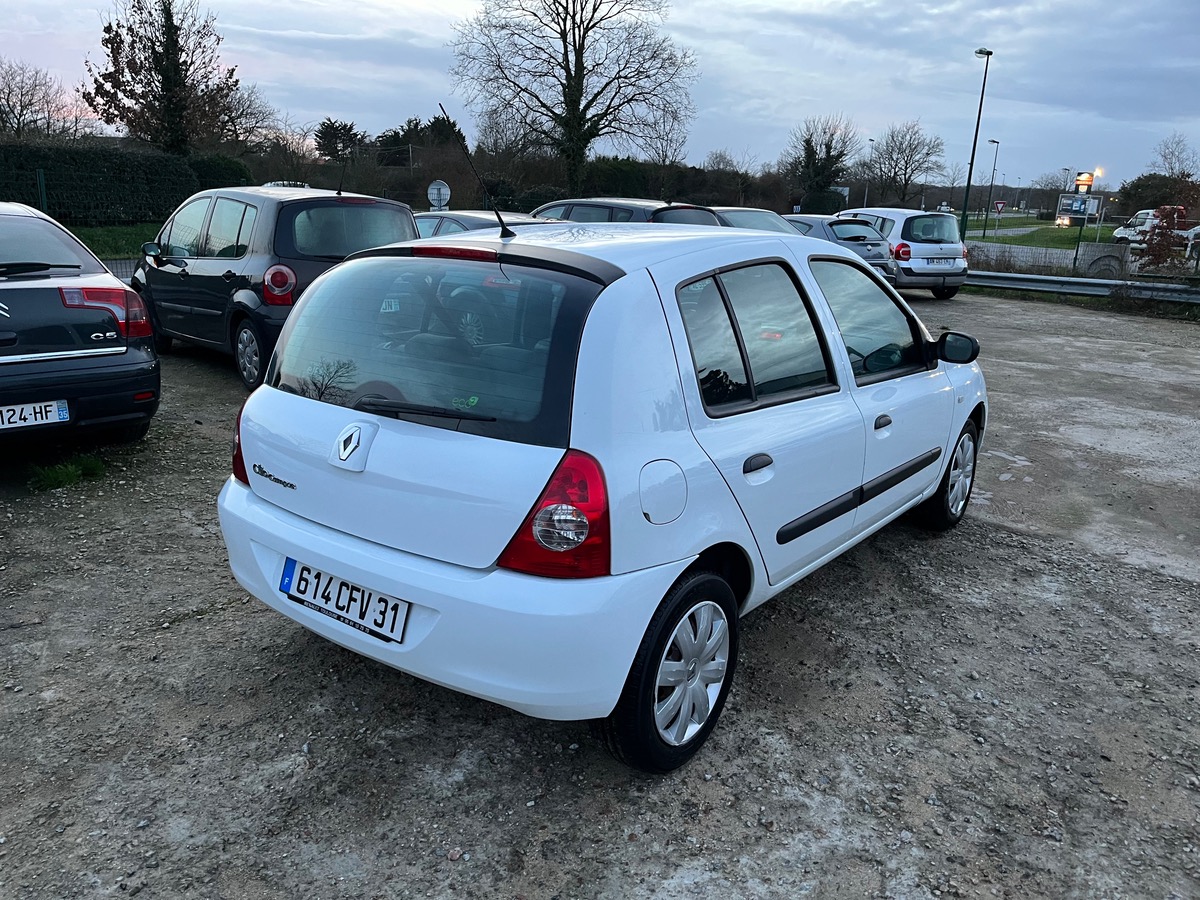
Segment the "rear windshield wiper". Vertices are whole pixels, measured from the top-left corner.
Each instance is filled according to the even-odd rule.
[[[52,269],[82,269],[80,264],[71,264],[36,262],[29,262],[16,262],[0,263],[0,276],[18,274],[24,274],[45,271]]]
[[[423,405],[371,396],[364,396],[353,404],[353,408],[365,411],[384,414],[408,413],[447,418],[465,419],[488,422],[496,421],[495,417],[462,410]]]

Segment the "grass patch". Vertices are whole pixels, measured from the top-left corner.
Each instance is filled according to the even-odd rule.
[[[154,240],[162,223],[144,223],[139,225],[92,227],[83,227],[72,229],[74,234],[95,254],[102,259],[129,259],[141,256],[141,244]]]
[[[81,454],[71,459],[47,466],[35,465],[31,467],[30,488],[35,491],[47,491],[76,484],[83,480],[96,480],[106,475],[106,465],[99,457],[89,454]]]
[[[1060,228],[1049,225],[1042,224],[1033,231],[1018,235],[1005,234],[993,235],[989,229],[989,235],[982,242],[999,244],[1074,250],[1080,240],[1079,228]],[[1115,226],[1105,226],[1101,225],[1098,240],[1095,226],[1085,226],[1082,238],[1083,243],[1110,242]],[[967,236],[969,240],[980,240],[978,233]],[[1016,227],[1004,222],[1003,228]]]

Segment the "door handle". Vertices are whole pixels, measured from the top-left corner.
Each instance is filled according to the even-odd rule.
[[[880,430],[891,425],[893,420],[889,415],[884,414],[877,417],[874,424],[875,430]]]
[[[189,274],[188,268],[181,268],[178,274],[180,278],[186,278]]]
[[[227,282],[231,281],[236,278],[236,274],[231,270],[226,270],[221,276],[223,280]]]
[[[769,455],[765,453],[759,453],[748,458],[744,461],[743,468],[743,474],[749,474],[753,472],[767,467],[773,464],[773,458]]]

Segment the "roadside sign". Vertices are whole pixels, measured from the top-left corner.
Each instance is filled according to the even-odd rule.
[[[447,209],[451,193],[449,186],[443,180],[434,180],[429,186],[427,192],[427,196],[431,205],[431,211],[443,211]]]
[[[1002,213],[1006,205],[1006,201],[998,200],[993,202],[997,213],[998,214]]]

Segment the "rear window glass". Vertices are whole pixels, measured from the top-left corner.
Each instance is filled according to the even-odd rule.
[[[97,274],[106,270],[85,247],[72,236],[53,224],[41,219],[23,216],[0,216],[0,264],[37,262],[63,266],[62,270],[54,267],[46,272],[55,275],[84,274]]]
[[[405,257],[375,257],[352,261],[327,272],[308,289],[287,322],[266,380],[271,386],[323,402],[449,429],[544,446],[566,447],[577,349],[584,318],[601,287],[574,275],[509,264]]]
[[[794,233],[794,229],[781,217],[768,211],[750,210],[727,210],[720,213],[730,227],[748,228],[788,233]]]
[[[651,216],[650,220],[657,223],[684,224],[715,226],[720,226],[720,222],[716,215],[708,209],[697,207],[668,207],[656,210]]]
[[[286,204],[280,207],[276,231],[276,254],[285,258],[307,257],[340,260],[350,254],[361,250],[416,238],[418,234],[411,211],[407,207],[380,201],[363,201],[356,199],[328,200]]]
[[[942,214],[932,214],[911,217],[905,221],[901,236],[903,240],[920,242],[937,243],[959,243],[958,222],[954,217]]]
[[[864,223],[846,220],[844,221],[830,222],[830,228],[839,240],[872,240],[877,241],[881,239],[881,235],[872,227]]]

